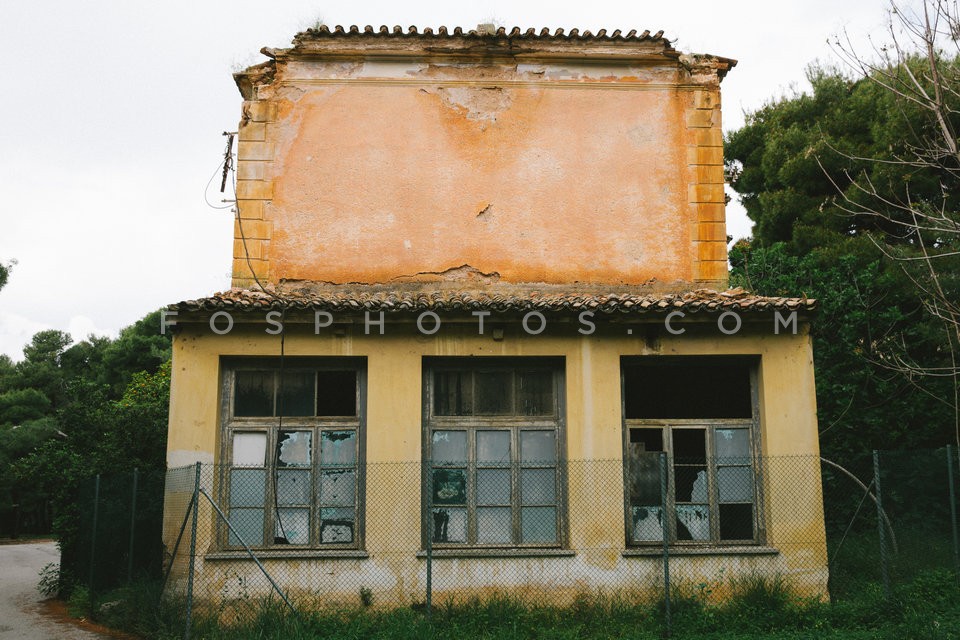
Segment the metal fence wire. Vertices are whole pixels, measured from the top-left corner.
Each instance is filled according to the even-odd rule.
[[[234,466],[197,465],[167,470],[163,495],[164,597],[183,611],[186,636],[193,621],[208,620],[225,627],[251,622],[268,607],[302,611],[410,607],[425,611],[504,595],[534,606],[567,606],[585,595],[664,605],[669,625],[670,599],[693,597],[712,604],[759,580],[782,585],[798,597],[843,600],[873,582],[888,593],[927,570],[959,570],[956,501],[958,466],[957,449],[881,452],[861,460],[840,462],[804,456],[749,458],[726,455],[669,458],[662,452],[632,452],[626,460],[488,459],[479,453],[468,461],[436,446],[432,462],[360,464],[334,455],[314,461],[290,442],[278,465],[244,464],[242,452],[234,451]],[[93,561],[101,575],[118,574],[121,554],[98,554]],[[101,481],[96,520],[106,516],[109,494],[124,495]],[[497,450],[493,442],[476,449]]]
[[[69,520],[78,524],[76,531],[61,540],[61,573],[66,583],[79,583],[96,592],[109,590],[139,580],[155,579],[160,575],[163,562],[162,539],[164,472],[133,469],[129,471],[97,475],[80,484],[70,508]]]

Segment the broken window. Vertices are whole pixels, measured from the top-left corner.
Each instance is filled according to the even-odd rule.
[[[226,430],[224,459],[230,462],[224,489],[231,529],[224,533],[225,545],[260,547],[276,545],[358,547],[361,535],[357,528],[361,497],[359,493],[361,420],[360,383],[364,372],[362,359],[340,359],[327,361],[287,359],[281,376],[279,363],[272,361],[261,364],[248,361],[225,370],[224,387],[228,410],[224,420]]]
[[[758,499],[753,439],[757,431],[752,388],[754,383],[752,363],[746,360],[707,357],[623,359],[624,424],[627,540],[629,544],[662,543],[665,536],[672,543],[743,543],[759,541]]]
[[[437,360],[425,369],[425,404],[429,408],[424,447],[430,508],[425,520],[426,531],[434,544],[493,546],[556,546],[560,544],[560,423],[559,386],[562,376],[562,362],[555,359],[462,358]]]

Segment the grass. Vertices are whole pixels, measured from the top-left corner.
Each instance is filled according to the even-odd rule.
[[[256,614],[235,626],[221,626],[217,615],[195,615],[192,638],[244,640],[354,640],[450,640],[574,640],[659,639],[665,635],[664,602],[639,602],[623,596],[583,594],[567,607],[531,606],[504,595],[457,604],[439,603],[428,618],[422,608],[382,609],[361,607],[293,615],[276,599],[264,601]],[[960,639],[960,589],[955,574],[946,570],[930,570],[899,586],[887,602],[878,583],[864,583],[856,596],[830,603],[795,597],[785,579],[748,576],[729,581],[729,600],[713,605],[702,586],[680,585],[671,592],[673,638],[702,638],[724,640],[814,638],[916,640]],[[148,638],[180,638],[183,632],[182,605],[168,602],[159,607],[156,585],[139,584],[98,597],[91,607],[95,621]]]

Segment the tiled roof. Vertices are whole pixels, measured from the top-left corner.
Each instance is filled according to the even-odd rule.
[[[347,27],[337,25],[332,28],[326,25],[298,33],[294,40],[295,45],[310,40],[324,38],[357,36],[361,35],[398,38],[421,38],[426,37],[443,38],[447,37],[486,38],[507,38],[525,40],[570,40],[608,42],[660,42],[669,45],[669,40],[663,37],[663,31],[656,32],[631,30],[625,33],[619,29],[608,32],[605,28],[593,33],[588,30],[581,32],[575,28],[566,33],[561,27],[552,31],[548,28],[537,29],[533,28],[522,29],[515,26],[509,30],[504,27],[500,27],[491,32],[476,30],[465,30],[460,27],[449,29],[445,26],[440,26],[435,30],[427,26],[421,30],[414,26],[410,26],[405,30],[400,26],[389,27],[383,24],[377,29],[369,25],[362,28],[355,25]]]
[[[682,293],[657,293],[638,287],[588,288],[576,285],[506,286],[502,285],[477,289],[449,288],[395,285],[298,285],[271,290],[234,289],[205,298],[181,302],[170,306],[171,310],[183,312],[230,311],[252,312],[274,310],[347,312],[379,311],[392,312],[469,312],[481,310],[501,313],[536,311],[551,313],[590,311],[607,314],[667,313],[673,311],[689,313],[720,313],[726,311],[753,313],[788,311],[813,312],[818,305],[814,299],[757,296],[740,289],[720,292],[704,289]]]

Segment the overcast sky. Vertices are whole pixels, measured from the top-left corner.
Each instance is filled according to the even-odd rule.
[[[887,16],[885,0],[740,0],[525,2],[271,1],[67,2],[3,0],[0,4],[0,63],[7,94],[0,102],[0,261],[18,260],[7,287],[0,291],[0,352],[20,360],[22,347],[36,331],[51,328],[66,330],[78,341],[91,333],[112,335],[147,313],[169,303],[202,296],[230,287],[232,213],[205,205],[204,188],[220,161],[224,143],[221,132],[236,129],[241,101],[230,72],[265,59],[258,52],[262,46],[286,47],[295,33],[321,20],[328,24],[472,27],[481,22],[524,27],[663,30],[682,51],[718,54],[740,60],[722,85],[725,131],[741,126],[744,112],[756,109],[772,96],[805,89],[804,70],[815,59],[836,63],[826,41],[845,29],[858,36],[879,32]],[[738,237],[749,235],[749,223],[737,206],[728,208],[729,232]],[[219,198],[215,186],[208,191],[212,201]]]

